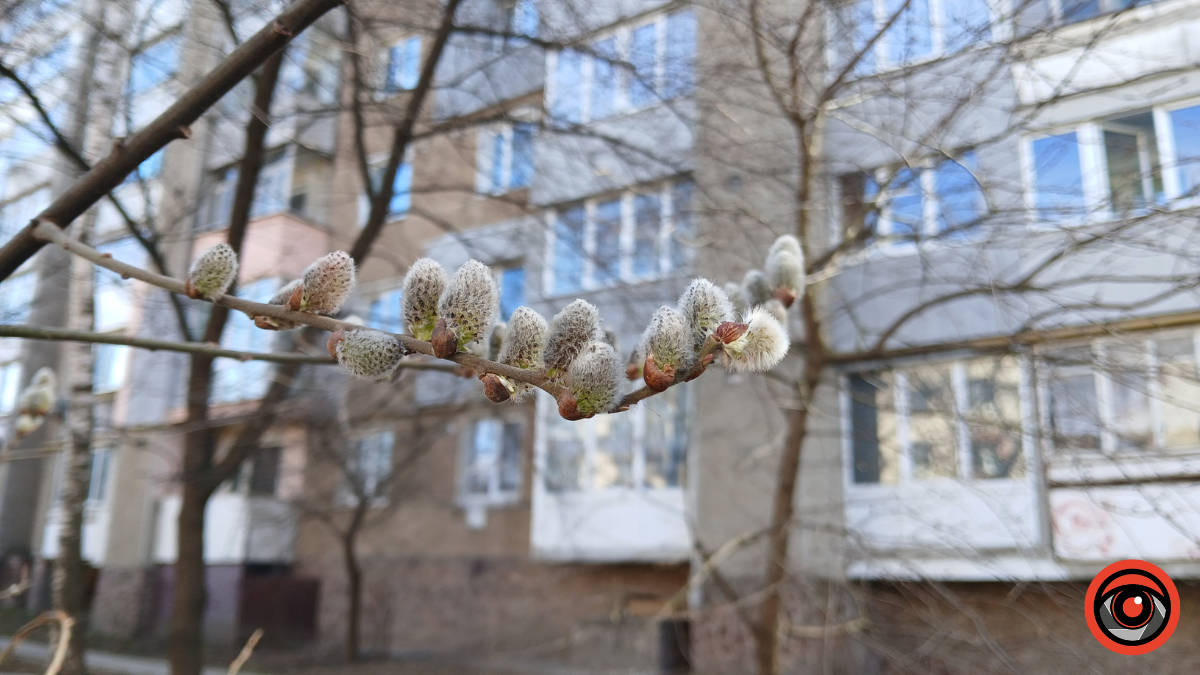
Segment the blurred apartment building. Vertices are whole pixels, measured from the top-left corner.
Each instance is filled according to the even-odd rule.
[[[1018,584],[1087,581],[1107,561],[1134,556],[1158,562],[1179,579],[1195,575],[1200,518],[1192,497],[1200,424],[1195,402],[1197,350],[1188,217],[1200,180],[1200,82],[1186,42],[1200,20],[1200,3],[1174,0],[1135,6],[1043,0],[1000,8],[978,1],[908,3],[884,39],[866,42],[898,6],[865,0],[828,8],[829,38],[813,73],[831,72],[864,49],[824,130],[818,169],[827,197],[813,198],[813,252],[845,248],[840,271],[815,285],[832,351],[843,356],[876,350],[829,376],[804,453],[792,563],[803,575],[832,583],[938,581],[1002,595]],[[754,649],[744,628],[712,582],[688,588],[700,556],[768,525],[787,397],[756,379],[716,370],[622,414],[567,424],[544,395],[518,406],[487,403],[476,380],[414,370],[385,385],[348,381],[331,368],[308,368],[295,398],[238,477],[214,495],[208,511],[209,640],[234,644],[255,628],[336,648],[344,639],[347,579],[341,545],[356,502],[350,482],[369,498],[356,544],[363,578],[363,650],[376,654],[467,653],[645,667],[688,640],[679,622],[659,625],[663,604],[684,597],[697,669],[740,671]],[[524,304],[549,317],[578,296],[595,303],[626,354],[657,307],[672,303],[692,276],[737,281],[794,222],[795,138],[759,82],[748,38],[725,10],[674,3],[471,0],[463,4],[389,206],[388,225],[360,273],[352,314],[381,329],[402,331],[399,289],[409,264],[428,255],[452,270],[471,257],[493,266],[504,316]],[[349,248],[366,216],[361,164],[374,176],[388,158],[392,125],[415,89],[438,19],[438,2],[400,10],[384,2],[363,8],[364,152],[360,162],[341,16],[332,15],[288,49],[242,264],[239,295],[264,300],[325,251]],[[162,637],[169,605],[178,497],[175,477],[187,361],[178,355],[96,346],[97,433],[83,547],[94,574],[92,628],[125,639]],[[116,191],[138,218],[152,218],[174,272],[224,236],[251,92],[244,84]],[[124,8],[138,28],[101,60],[115,123],[91,133],[117,137],[151,118],[234,44],[220,15],[200,1]],[[0,467],[0,545],[41,571],[33,604],[47,601],[45,566],[55,553],[58,468],[51,426],[12,447],[31,456]],[[65,168],[17,92],[0,88],[0,224],[11,234],[63,188]],[[24,75],[69,103],[59,77],[87,54],[80,10],[53,5],[6,21],[30,36]],[[97,272],[96,330],[157,337],[182,335],[163,295]],[[63,325],[63,267],[50,250],[0,287],[2,322]],[[1128,220],[1130,227],[1071,258],[1046,285],[930,303],[950,291],[1016,277],[1064,239]],[[219,359],[212,397],[225,436],[234,433],[269,384],[270,364]],[[61,361],[58,346],[0,339],[0,412],[7,414],[36,365]],[[130,263],[147,261],[111,204],[94,209],[97,246]],[[754,589],[766,550],[755,543],[722,561],[723,578],[736,589]],[[283,339],[233,315],[222,344],[265,352]],[[1057,339],[996,355],[1011,334],[1053,328]],[[797,580],[792,620],[824,621]],[[268,16],[258,7],[237,16],[242,38]],[[201,327],[205,308],[188,302],[189,330]],[[801,659],[809,643],[799,639],[788,650]]]

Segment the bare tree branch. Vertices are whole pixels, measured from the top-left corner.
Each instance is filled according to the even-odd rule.
[[[6,279],[46,243],[33,235],[38,221],[49,222],[60,228],[66,228],[80,215],[123,181],[125,177],[153,154],[173,140],[191,137],[190,125],[266,60],[324,14],[341,4],[340,0],[300,0],[239,47],[146,127],[121,144],[53,202],[26,227],[0,249],[0,281]]]

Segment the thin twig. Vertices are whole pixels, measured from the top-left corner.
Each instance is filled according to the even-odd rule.
[[[16,647],[23,641],[36,629],[54,622],[59,623],[59,638],[51,662],[43,675],[57,675],[61,669],[67,653],[73,626],[75,622],[73,618],[59,610],[54,610],[43,613],[24,626],[14,634],[5,648],[0,654],[0,664],[14,652]]]
[[[105,334],[45,327],[18,325],[0,325],[0,337],[10,337],[31,339],[130,346],[155,351],[159,350],[198,354],[235,359],[243,361],[261,361],[285,363],[292,362],[311,364],[333,364],[337,361],[326,356],[312,356],[300,354],[246,352],[195,343],[187,343],[131,337],[117,334]]]
[[[262,628],[257,628],[249,638],[237,657],[231,664],[229,669],[227,675],[236,675],[248,660],[251,656],[255,647],[262,637],[264,632]]]
[[[29,569],[29,565],[23,565],[21,569],[21,577],[19,581],[11,585],[6,589],[0,592],[0,600],[7,599],[18,596],[27,591],[30,585]]]

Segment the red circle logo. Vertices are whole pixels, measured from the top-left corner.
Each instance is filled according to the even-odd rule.
[[[1113,652],[1126,655],[1136,655],[1148,653],[1163,645],[1174,632],[1179,619],[1180,603],[1177,589],[1170,577],[1157,566],[1141,560],[1123,560],[1107,566],[1092,580],[1085,598],[1085,618],[1092,633],[1101,644]]]

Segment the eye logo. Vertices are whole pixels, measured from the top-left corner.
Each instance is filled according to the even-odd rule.
[[[1095,577],[1088,588],[1085,600],[1085,618],[1092,633],[1102,645],[1114,652],[1126,655],[1145,654],[1163,645],[1175,630],[1179,616],[1179,596],[1175,585],[1168,575],[1155,565],[1141,560],[1124,560],[1108,566]]]

